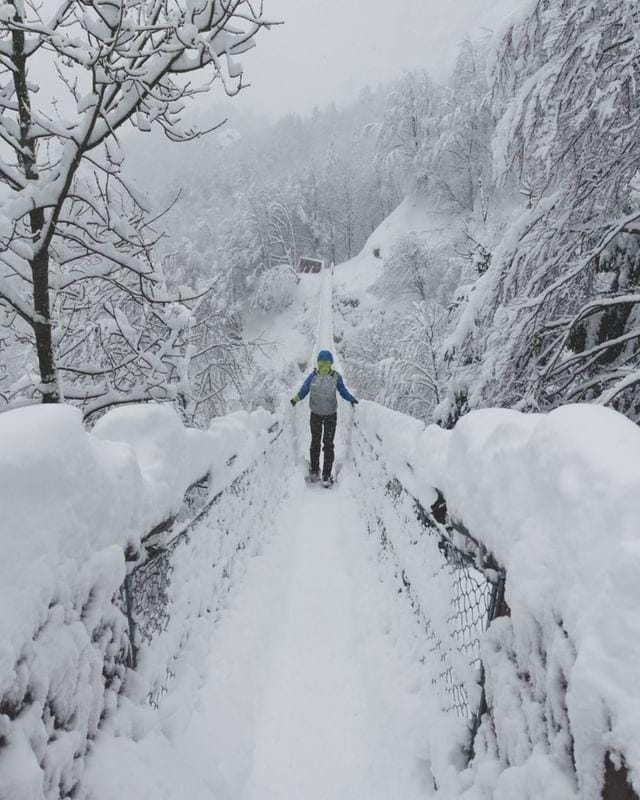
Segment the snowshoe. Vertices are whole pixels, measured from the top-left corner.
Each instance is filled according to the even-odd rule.
[[[310,470],[308,473],[307,477],[307,481],[310,483],[316,483],[320,481],[320,476],[319,472],[315,472]]]
[[[333,485],[334,481],[333,477],[329,476],[328,478],[323,477],[322,480],[322,486],[325,488],[329,488]]]

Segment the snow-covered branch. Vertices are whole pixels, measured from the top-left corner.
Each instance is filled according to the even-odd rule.
[[[34,384],[45,401],[56,401],[64,387],[56,378],[60,366],[69,374],[74,365],[59,364],[57,345],[78,324],[64,318],[67,313],[86,322],[105,279],[139,309],[138,322],[146,326],[145,302],[171,305],[174,300],[165,289],[156,295],[149,287],[162,284],[152,249],[163,234],[153,231],[157,216],[147,213],[147,203],[123,177],[118,130],[129,123],[143,132],[157,124],[172,140],[187,140],[205,131],[182,124],[187,102],[218,83],[229,96],[242,89],[242,68],[235,58],[251,47],[258,31],[267,24],[260,7],[246,0],[221,3],[215,0],[185,6],[176,0],[147,4],[129,0],[83,4],[65,0],[45,9],[15,0],[5,4],[0,15],[0,137],[8,155],[0,169],[0,181],[6,189],[0,211],[0,257],[25,282],[23,287],[3,276],[0,302],[17,313],[30,332],[41,378]],[[31,79],[46,69],[52,81],[43,92]],[[151,350],[160,361],[167,355],[156,347]],[[108,367],[96,363],[94,374],[102,374]],[[104,347],[112,346],[109,337],[101,337]],[[141,374],[129,387],[140,387]],[[126,382],[118,381],[118,389],[123,392]],[[162,383],[152,377],[150,385]],[[196,84],[195,73],[203,75]]]

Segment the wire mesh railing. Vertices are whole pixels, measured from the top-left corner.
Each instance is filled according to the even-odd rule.
[[[384,461],[378,436],[365,433],[361,424],[354,420],[352,449],[354,468],[362,483],[362,508],[370,534],[377,536],[382,550],[391,561],[401,590],[406,593],[414,612],[419,618],[427,639],[427,660],[433,686],[443,711],[454,713],[469,726],[468,755],[473,755],[473,743],[481,717],[485,712],[484,675],[481,658],[481,637],[492,619],[507,612],[503,597],[505,574],[489,553],[461,526],[449,519],[444,498],[440,495],[431,507],[427,508],[409,492]]]
[[[249,495],[256,486],[256,473],[264,469],[269,451],[283,434],[282,424],[276,421],[267,431],[264,448],[259,451],[251,463],[211,497],[210,476],[205,476],[188,489],[180,512],[173,518],[158,526],[142,540],[142,554],[128,573],[121,588],[120,604],[127,617],[129,626],[129,643],[128,666],[137,668],[140,648],[149,644],[167,629],[171,612],[171,581],[175,569],[176,553],[189,544],[196,533],[205,535],[201,528],[206,528],[206,534],[221,540],[230,536],[229,529],[242,514],[245,503],[250,506]],[[247,529],[246,536],[233,537],[233,546],[227,547],[223,555],[221,546],[216,548],[216,560],[211,561],[211,579],[215,580],[219,573],[228,578],[230,560],[235,552],[244,548],[252,531]],[[227,462],[227,467],[231,467],[238,457],[234,454]],[[159,686],[151,694],[155,696],[164,691],[164,686]]]
[[[425,635],[418,648],[442,710],[456,716],[464,725],[454,726],[456,740],[464,749],[467,766],[472,765],[464,784],[477,780],[487,762],[517,767],[545,748],[556,769],[575,785],[575,796],[599,797],[603,800],[639,800],[625,755],[612,747],[604,754],[604,763],[594,765],[592,752],[580,762],[576,750],[576,742],[584,746],[585,731],[580,729],[581,717],[572,716],[571,702],[575,703],[573,666],[579,653],[560,615],[541,619],[519,613],[485,634],[493,619],[512,616],[505,598],[506,572],[472,531],[448,512],[446,499],[440,492],[429,506],[429,484],[419,485],[420,464],[409,464],[396,449],[403,440],[393,429],[394,419],[381,421],[379,430],[374,415],[355,416],[353,442],[353,470],[360,483],[355,492],[371,535],[378,538],[382,562],[387,561],[399,591],[405,593]],[[446,777],[437,743],[433,752],[439,764],[432,772],[435,789]]]

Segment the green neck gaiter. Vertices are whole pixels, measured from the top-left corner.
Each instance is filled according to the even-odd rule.
[[[317,368],[320,375],[328,375],[331,370],[331,363],[327,361],[317,361]]]

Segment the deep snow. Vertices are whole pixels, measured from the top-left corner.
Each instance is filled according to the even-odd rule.
[[[637,596],[620,567],[621,551],[635,562],[633,522],[637,429],[613,412],[582,406],[543,416],[497,410],[471,414],[450,433],[365,401],[354,413],[378,454],[364,472],[367,483],[354,489],[374,511],[371,526],[384,519],[388,533],[397,527],[394,547],[399,561],[390,567],[411,577],[414,594],[428,610],[441,637],[447,637],[446,572],[434,579],[428,541],[416,548],[420,534],[393,521],[394,511],[385,495],[385,481],[394,476],[428,509],[439,489],[445,493],[451,514],[492,550],[507,572],[507,598],[513,616],[494,625],[484,650],[490,701],[496,711],[496,742],[509,761],[508,768],[495,757],[491,735],[479,742],[473,768],[457,775],[461,727],[440,716],[446,699],[434,697],[423,643],[398,608],[407,600],[393,596],[394,588],[373,563],[383,555],[367,537],[365,524],[349,497],[349,474],[332,495],[298,487],[278,523],[277,536],[250,570],[211,640],[212,660],[201,673],[200,711],[179,735],[162,740],[163,760],[179,773],[182,756],[192,764],[218,764],[212,772],[193,766],[190,774],[223,797],[263,798],[290,797],[413,797],[412,792],[429,793],[433,768],[445,797],[557,798],[596,797],[607,745],[624,754],[633,768],[638,739],[633,727],[635,658],[610,664],[610,653],[634,650],[627,633],[637,627]],[[290,308],[276,327],[283,338],[295,319],[305,333],[295,348],[306,367],[318,348],[332,345],[329,271],[322,276],[306,276],[299,290],[315,300],[316,322]],[[307,447],[306,406],[286,410],[300,459]],[[352,435],[351,409],[340,404],[339,458],[344,464]],[[337,283],[351,276],[360,285],[367,276],[364,263],[336,269]],[[581,784],[574,786],[567,739],[572,735]],[[453,649],[450,655],[471,691],[474,679]],[[156,763],[151,739],[141,740],[146,762]],[[602,573],[622,576],[614,588],[607,580],[596,594]],[[195,743],[202,740],[213,742],[204,752]],[[397,781],[410,781],[397,795]],[[382,463],[388,474],[373,475]],[[380,624],[389,632],[380,639]],[[397,742],[410,742],[406,752]]]
[[[415,234],[426,243],[433,245],[452,245],[461,234],[461,223],[450,214],[435,210],[430,199],[416,193],[406,197],[390,215],[373,231],[360,253],[348,261],[335,267],[335,293],[338,304],[345,299],[357,298],[363,310],[374,308],[385,308],[389,306],[389,298],[377,297],[369,291],[383,272],[385,261],[398,240],[408,234]],[[405,299],[402,304],[409,307],[412,302]],[[350,317],[358,319],[359,315],[351,313]]]

